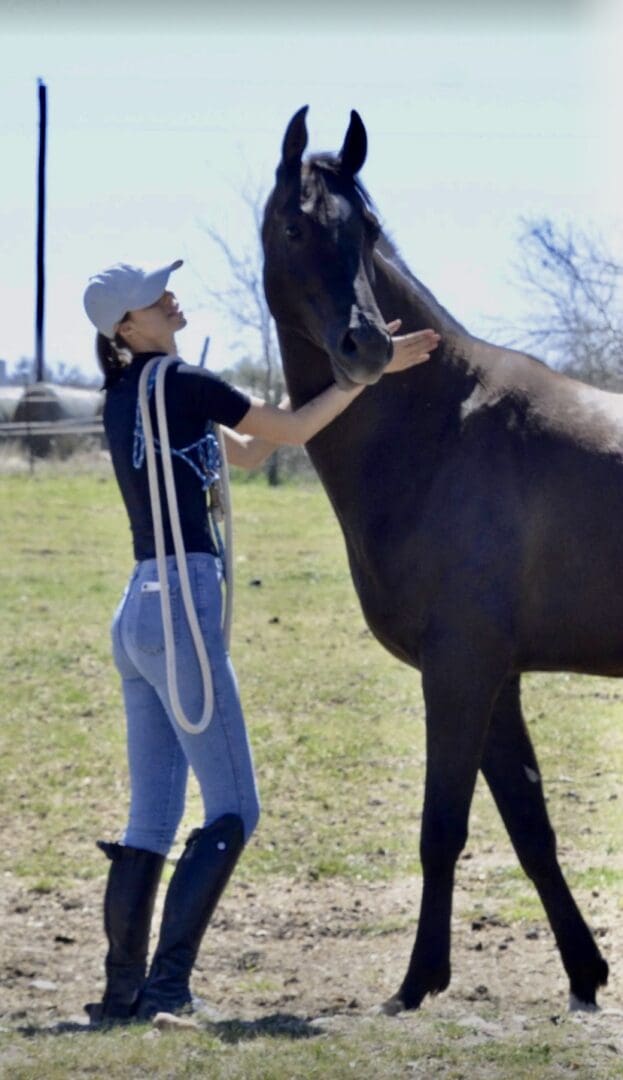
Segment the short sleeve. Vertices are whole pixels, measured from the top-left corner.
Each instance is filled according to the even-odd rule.
[[[191,407],[195,415],[199,414],[201,419],[206,421],[210,420],[234,429],[241,421],[249,410],[251,403],[248,396],[214,374],[204,369],[182,364],[175,371],[181,395],[186,405]]]

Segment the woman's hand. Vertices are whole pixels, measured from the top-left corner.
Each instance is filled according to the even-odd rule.
[[[440,335],[431,329],[422,330],[401,336],[394,336],[401,325],[401,320],[394,320],[387,324],[387,329],[392,337],[393,349],[393,357],[384,370],[384,374],[401,372],[415,365],[428,361],[431,353],[438,345],[440,340]]]

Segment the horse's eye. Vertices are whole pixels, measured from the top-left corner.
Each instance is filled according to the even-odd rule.
[[[296,224],[290,224],[285,227],[285,233],[288,238],[294,240],[300,238],[302,234],[300,226]]]

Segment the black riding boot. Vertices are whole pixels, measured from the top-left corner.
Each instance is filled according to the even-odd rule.
[[[235,814],[225,814],[208,827],[194,830],[190,835],[172,877],[166,894],[159,940],[147,980],[136,1008],[137,1019],[149,1019],[159,1012],[175,1012],[192,1003],[189,980],[199,947],[211,916],[232,872],[244,845],[243,821]]]
[[[153,852],[112,842],[98,841],[98,845],[111,861],[104,900],[104,927],[109,946],[105,962],[106,986],[102,1002],[85,1005],[92,1023],[126,1020],[133,1016],[137,1000],[145,977],[150,928],[156,894],[165,857]]]

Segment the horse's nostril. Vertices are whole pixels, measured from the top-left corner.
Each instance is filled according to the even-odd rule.
[[[343,336],[341,347],[342,354],[347,357],[355,356],[357,352],[357,344],[351,332],[349,331]]]

